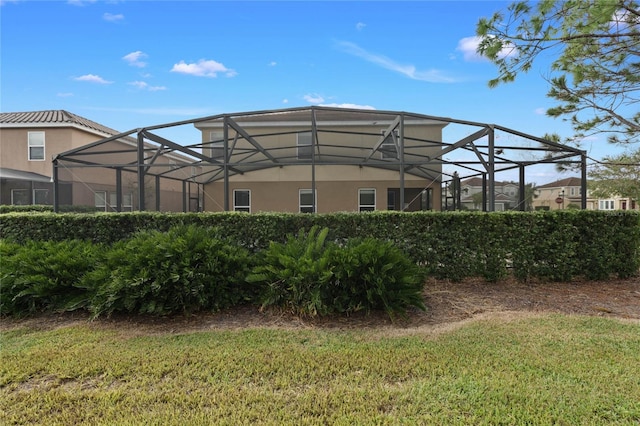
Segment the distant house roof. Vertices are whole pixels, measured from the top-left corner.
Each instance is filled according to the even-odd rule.
[[[471,177],[473,178],[466,179],[460,182],[462,186],[481,187],[482,185],[482,178],[478,177]],[[507,182],[495,181],[496,186],[505,186],[507,185],[516,186],[519,185],[513,182]]]
[[[552,182],[543,185],[537,186],[538,189],[545,188],[569,187],[581,187],[581,179],[577,177],[570,177],[556,181]]]
[[[0,113],[0,128],[25,127],[77,127],[104,136],[111,136],[119,134],[120,132],[83,117],[64,110],[43,110],[45,111],[12,112]]]

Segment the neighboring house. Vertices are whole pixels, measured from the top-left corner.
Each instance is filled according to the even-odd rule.
[[[225,154],[225,130],[230,174],[225,188],[225,178],[220,174],[203,185],[205,211],[224,211],[225,190],[230,200],[229,210],[249,212],[277,211],[282,212],[320,212],[395,210],[413,211],[440,209],[440,192],[442,165],[438,163],[431,164],[428,170],[420,164],[425,158],[437,156],[442,147],[434,143],[442,141],[442,130],[448,123],[429,119],[406,119],[400,123],[397,115],[368,112],[355,113],[347,111],[324,112],[312,123],[309,111],[295,111],[279,114],[260,114],[235,117],[231,126],[229,120],[219,119],[198,122],[193,125],[202,132],[202,154],[222,162]],[[406,171],[400,176],[399,168],[403,161]]]
[[[461,195],[461,203],[464,208],[471,210],[482,210],[482,196],[483,180],[479,177],[474,177],[460,181]],[[518,206],[519,198],[519,188],[517,183],[513,182],[505,182],[495,181],[495,211],[501,211],[514,209]]]
[[[26,205],[33,204],[53,205],[53,170],[52,159],[58,154],[90,145],[93,142],[119,134],[119,132],[93,121],[64,110],[50,110],[46,111],[14,112],[0,113],[0,204]],[[93,206],[100,210],[111,211],[130,211],[136,209],[136,187],[135,179],[126,180],[118,209],[116,193],[112,178],[103,171],[90,171],[85,174],[68,167],[59,177],[58,196],[60,205]],[[135,146],[135,139],[123,138],[113,142],[117,147],[111,155],[114,161],[123,156],[117,153]],[[182,203],[179,196],[174,205],[167,205],[165,210],[182,210]],[[182,188],[165,188],[168,192]]]
[[[580,202],[582,194],[581,189],[581,179],[577,177],[570,177],[541,185],[536,187],[536,196],[533,201],[534,210],[553,210],[564,209],[575,206],[580,206]],[[591,199],[587,196],[587,209],[594,210],[594,204],[595,200]]]
[[[581,192],[581,179],[576,177],[570,177],[535,187],[537,196],[533,201],[533,205],[536,210],[552,210],[565,209],[569,207],[576,207],[580,206]],[[600,199],[592,197],[587,192],[587,210],[635,210],[639,208],[638,203],[634,200],[630,198],[618,197],[611,197],[604,199]]]

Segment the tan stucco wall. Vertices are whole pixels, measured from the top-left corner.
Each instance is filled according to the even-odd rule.
[[[333,175],[334,179],[319,180],[317,175],[316,187],[317,195],[317,212],[324,213],[342,211],[359,211],[358,199],[359,189],[376,189],[376,210],[387,210],[387,189],[392,188],[399,188],[399,182],[397,178],[385,179],[372,179],[366,180],[342,179],[343,175],[325,170],[326,176]],[[233,190],[251,190],[251,212],[299,212],[299,189],[311,189],[311,181],[308,177],[297,180],[285,180],[275,181],[255,179],[248,174],[241,180],[232,179],[229,185],[229,209],[233,210]],[[204,187],[204,211],[224,211],[224,187],[223,182],[210,183]],[[431,183],[421,179],[413,178],[405,180],[405,188],[423,189]],[[434,184],[433,189],[432,204],[434,209],[440,209],[440,197],[439,184]],[[363,174],[379,172],[379,170],[366,170]],[[352,167],[357,170],[353,174],[359,173],[358,167]],[[410,199],[406,198],[404,202],[409,203]]]

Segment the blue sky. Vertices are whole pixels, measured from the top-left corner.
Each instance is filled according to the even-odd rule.
[[[478,19],[506,8],[507,2],[470,1],[356,2],[327,1],[319,2],[108,1],[0,1],[1,26],[0,107],[3,112],[65,109],[121,131],[141,127],[222,113],[316,105],[331,105],[406,111],[497,124],[539,136],[553,132],[570,137],[572,129],[562,121],[544,116],[544,111],[554,103],[545,96],[548,63],[541,62],[514,83],[489,90],[486,82],[496,74],[495,67],[475,54],[474,33]],[[583,146],[595,159],[613,152],[603,135],[586,140]],[[552,173],[545,172],[540,181],[553,180]]]

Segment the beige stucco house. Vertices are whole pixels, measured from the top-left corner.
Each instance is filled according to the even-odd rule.
[[[533,201],[534,208],[538,210],[554,210],[570,208],[577,208],[580,206],[581,188],[581,179],[576,177],[569,177],[542,185],[536,187],[536,196]],[[637,202],[631,198],[614,196],[606,198],[598,198],[592,197],[587,191],[587,209],[592,210],[636,210],[640,208]]]
[[[396,115],[373,112],[324,111],[312,117],[308,111],[295,111],[284,114],[260,114],[237,117],[231,122],[230,118],[196,122],[194,126],[202,132],[202,153],[223,163],[227,152],[228,180],[219,172],[203,185],[205,211],[232,210],[250,212],[350,212],[384,210],[398,210],[411,211],[440,209],[441,164],[436,162],[424,168],[425,159],[437,156],[441,150],[442,130],[446,123],[435,120],[412,118],[402,120]],[[225,199],[229,199],[229,205],[225,206]]]
[[[0,204],[26,205],[31,204],[53,205],[54,200],[53,169],[52,159],[61,153],[89,146],[96,141],[118,135],[118,131],[64,110],[49,110],[45,111],[17,112],[0,113]],[[123,178],[121,195],[118,200],[113,171],[108,168],[74,169],[70,163],[65,169],[58,172],[59,178],[57,197],[61,205],[84,206],[92,206],[99,210],[110,211],[130,211],[136,209],[137,182],[134,177]],[[127,157],[126,152],[135,149],[135,138],[119,138],[111,143],[111,155],[103,157],[110,162],[123,162]],[[173,188],[165,188],[165,209],[179,211],[183,208],[180,194],[171,195],[182,188],[180,184]]]

